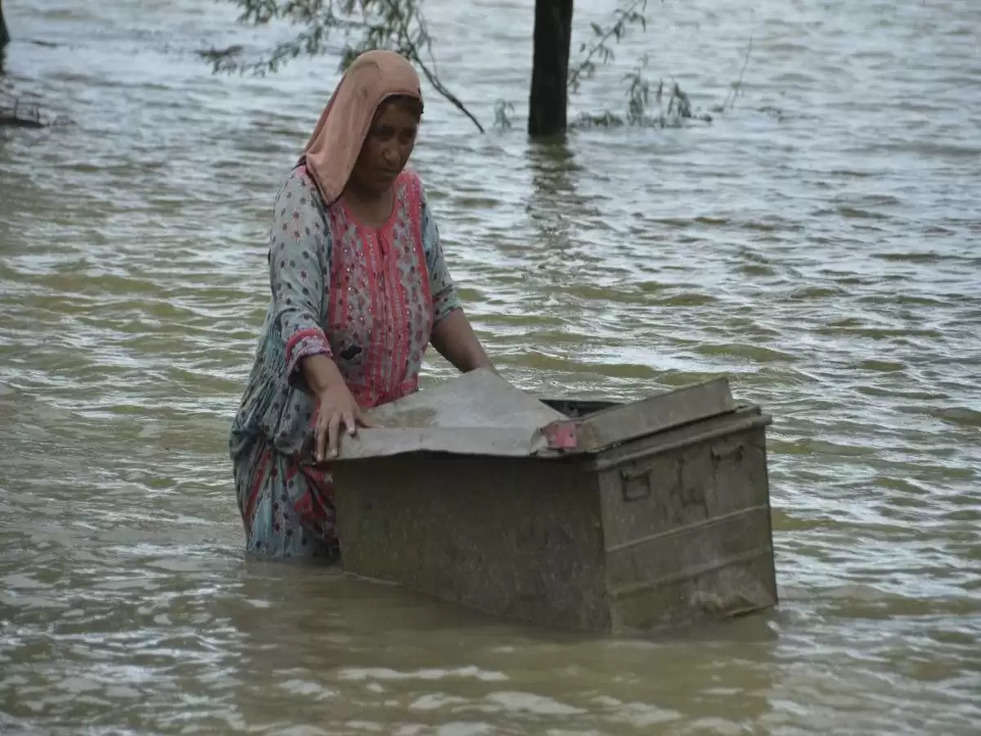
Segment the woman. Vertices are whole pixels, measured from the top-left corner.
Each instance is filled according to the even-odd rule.
[[[250,553],[270,557],[338,557],[330,470],[322,462],[336,455],[342,429],[353,436],[359,425],[370,426],[361,410],[394,400],[416,390],[423,353],[429,341],[462,372],[491,364],[463,313],[442,257],[437,230],[417,175],[404,168],[412,150],[423,108],[418,76],[407,61],[393,52],[371,51],[358,57],[343,76],[302,155],[277,197],[269,242],[271,298],[251,375],[231,433],[230,446],[238,500]],[[307,463],[311,438],[316,464]]]

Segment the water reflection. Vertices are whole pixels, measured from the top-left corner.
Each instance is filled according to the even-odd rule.
[[[778,641],[770,616],[752,616],[657,637],[637,638],[596,637],[513,625],[395,588],[343,575],[338,571],[251,561],[238,583],[237,604],[226,611],[239,636],[237,667],[229,674],[237,685],[235,713],[248,725],[267,724],[278,700],[287,696],[293,702],[292,719],[334,732],[370,709],[372,722],[385,729],[412,722],[431,729],[457,721],[498,729],[525,729],[531,722],[555,728],[591,728],[641,734],[656,724],[692,722],[705,726],[736,722],[765,722],[771,712]]]
[[[567,253],[572,243],[578,240],[572,232],[576,213],[581,211],[585,201],[577,192],[576,181],[580,169],[577,164],[575,151],[570,147],[566,136],[545,141],[530,141],[526,153],[527,165],[531,174],[531,196],[526,207],[530,221],[536,230],[540,247],[546,252],[558,254]]]

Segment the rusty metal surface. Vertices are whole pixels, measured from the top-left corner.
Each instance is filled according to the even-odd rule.
[[[360,460],[355,443],[348,441],[348,456],[334,465],[339,536],[346,570],[403,584],[407,587],[504,617],[556,627],[613,632],[649,631],[706,617],[726,617],[777,604],[764,431],[770,420],[757,406],[733,404],[726,380],[709,381],[630,404],[612,406],[555,421],[555,411],[491,374],[466,376],[376,412],[394,427],[363,432]],[[480,426],[443,426],[454,422]]]

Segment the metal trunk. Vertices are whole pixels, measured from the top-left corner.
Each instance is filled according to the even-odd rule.
[[[764,429],[770,420],[754,406],[734,404],[723,378],[621,406],[604,402],[538,401],[489,373],[476,373],[378,409],[375,417],[387,429],[363,431],[348,442],[334,467],[339,531],[344,568],[358,574],[387,580],[496,615],[549,626],[607,632],[646,631],[707,616],[730,616],[777,604],[771,536]]]

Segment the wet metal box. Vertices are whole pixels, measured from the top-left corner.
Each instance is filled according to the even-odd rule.
[[[724,377],[626,404],[536,400],[490,372],[477,371],[372,411],[381,429],[363,429],[355,439],[345,437],[340,459],[334,464],[338,526],[345,570],[389,581],[496,615],[556,627],[615,632],[650,630],[707,616],[729,616],[772,606],[777,602],[771,532],[764,430],[770,419],[754,406],[734,403]]]

